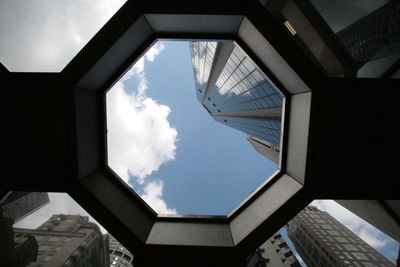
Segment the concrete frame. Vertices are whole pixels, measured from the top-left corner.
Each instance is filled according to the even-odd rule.
[[[285,29],[256,1],[176,1],[128,1],[64,69],[61,73],[24,73],[0,72],[1,82],[7,89],[6,93],[12,112],[7,124],[10,131],[9,144],[5,151],[8,156],[6,167],[11,175],[9,179],[1,179],[0,190],[67,192],[129,250],[135,254],[135,266],[187,265],[188,261],[194,266],[242,266],[246,256],[260,245],[315,198],[376,199],[399,199],[399,194],[394,176],[396,160],[388,154],[399,149],[399,131],[395,128],[399,113],[394,96],[399,85],[397,80],[371,79],[327,78],[320,71],[295,44]],[[228,216],[162,216],[157,214],[107,166],[106,139],[105,93],[124,73],[157,39],[228,39],[236,41],[256,63],[285,94],[280,170]],[[384,129],[371,131],[371,122],[378,120]],[[393,219],[399,224],[399,217]]]

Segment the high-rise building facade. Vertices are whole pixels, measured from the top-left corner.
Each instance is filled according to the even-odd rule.
[[[26,229],[14,228],[14,239],[16,242],[29,236],[34,236],[38,244],[38,252],[36,260],[27,266],[61,266],[65,267],[74,266],[95,266],[104,267],[109,266],[108,254],[108,250],[106,250],[104,240],[99,228],[95,223],[89,222],[88,217],[77,215],[66,215],[61,214],[54,215],[48,220],[36,229]]]
[[[108,233],[109,241],[109,248],[110,266],[113,267],[133,267],[133,255],[112,236]]]
[[[234,128],[246,133],[250,136],[263,140],[269,144],[266,149],[274,148],[276,152],[279,152],[281,129],[281,123],[283,99],[283,95],[267,76],[256,65],[244,52],[240,47],[231,41],[208,42],[200,41],[194,41],[190,43],[193,70],[195,79],[197,99],[216,121]]]
[[[300,264],[287,244],[279,232],[277,232],[270,238],[265,242],[252,254],[248,258],[248,262],[246,267],[263,267],[267,266],[276,267],[300,267]]]
[[[307,266],[368,266],[378,267],[396,266],[388,260],[373,248],[351,231],[326,212],[322,211],[317,208],[312,206],[308,206],[287,224],[287,229],[288,235]]]
[[[31,214],[49,203],[49,197],[47,192],[22,192],[16,191],[8,194],[0,204],[1,213],[2,213],[4,217],[8,217],[14,220],[14,224],[25,217]]]
[[[14,241],[13,220],[8,217],[4,218],[0,213],[0,266],[6,266],[15,267],[26,266],[31,262],[36,260],[38,249],[38,244],[33,235],[25,235],[24,237]]]

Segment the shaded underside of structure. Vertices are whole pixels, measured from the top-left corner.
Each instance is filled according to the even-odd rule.
[[[365,79],[328,77],[314,63],[279,22],[256,1],[128,1],[116,14],[60,73],[12,73],[1,67],[0,76],[6,103],[6,175],[0,182],[0,190],[13,191],[67,192],[129,250],[135,254],[135,266],[187,266],[188,261],[194,266],[241,266],[248,255],[314,199],[398,199],[397,168],[400,133],[396,124],[400,114],[398,106],[399,80],[386,78]],[[161,38],[174,39],[228,39],[236,42],[284,93],[282,146],[279,170],[271,180],[262,186],[231,214],[225,217],[194,216],[190,217],[160,217],[108,168],[106,155],[105,92],[156,40]],[[399,228],[399,206],[397,202],[389,215]],[[398,75],[394,69],[391,75]]]

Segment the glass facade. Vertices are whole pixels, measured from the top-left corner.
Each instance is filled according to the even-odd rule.
[[[350,1],[346,0],[324,1],[319,0],[293,1],[263,0],[259,0],[265,7],[287,31],[291,38],[320,69],[325,75],[333,77],[373,77],[390,76],[400,57],[400,2],[387,0],[372,0]]]
[[[283,101],[283,95],[271,81],[236,44],[226,60],[220,73],[214,68],[215,62],[220,61],[223,53],[222,42],[191,42],[192,61],[196,86],[197,98],[217,122],[222,123],[246,133],[264,140],[278,147],[280,146],[281,119],[281,115],[273,117],[266,115],[255,114],[261,110],[265,110],[268,115],[268,109],[275,108],[281,108]],[[212,75],[218,75],[214,84],[210,84]]]
[[[109,233],[109,250],[110,262],[110,266],[115,267],[133,267],[133,255],[124,247],[112,236]]]
[[[328,213],[312,206],[308,206],[289,222],[287,226],[288,235],[299,253],[301,257],[308,266],[395,266],[377,251],[348,229]],[[333,230],[324,230],[326,229],[335,229]]]
[[[217,45],[217,42],[191,42],[190,48],[191,50],[192,62],[195,80],[196,86],[196,94],[199,101],[201,102],[204,97],[209,78],[216,49]]]
[[[208,98],[203,103],[211,112],[221,112],[245,110],[249,110],[261,108],[278,107],[282,106],[282,100],[283,96],[275,87],[262,71],[258,69],[248,56],[236,45],[233,51],[222,71]]]
[[[231,127],[244,132],[251,136],[255,136],[268,142],[274,145],[279,147],[280,141],[280,137],[281,121],[275,121],[259,120],[247,118],[232,117],[228,117],[214,116],[214,119],[219,122],[227,125]]]

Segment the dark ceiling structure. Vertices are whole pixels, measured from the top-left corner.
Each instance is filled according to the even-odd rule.
[[[246,256],[284,225],[314,199],[356,199],[375,200],[400,199],[397,169],[399,145],[399,80],[388,77],[378,78],[330,77],[315,65],[283,26],[257,1],[189,1],[174,0],[170,1],[128,1],[60,73],[12,73],[2,66],[0,74],[5,109],[3,115],[7,121],[2,131],[6,133],[5,168],[0,183],[0,189],[4,191],[34,191],[67,192],[127,248],[135,254],[135,266],[242,266]],[[107,166],[105,93],[146,50],[158,39],[227,39],[236,41],[285,94],[280,170],[234,211],[227,216],[159,216]],[[400,226],[399,214],[391,213],[393,220]]]

